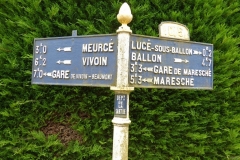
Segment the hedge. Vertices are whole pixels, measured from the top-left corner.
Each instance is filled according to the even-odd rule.
[[[102,1],[84,0],[80,1],[74,0],[0,0],[0,122],[0,159],[45,159],[55,159],[59,160],[72,159],[97,159],[101,160],[111,159],[113,128],[111,121],[113,117],[114,93],[108,88],[88,87],[32,85],[31,81],[34,38],[58,37],[71,35],[72,30],[77,30],[79,35],[86,35],[115,33],[120,25],[116,18],[120,7],[124,1]],[[129,149],[129,159],[136,160],[182,159],[186,160],[215,159],[240,159],[240,55],[240,2],[236,0],[215,0],[211,1],[205,0],[196,0],[192,1],[182,0],[129,0],[127,2],[131,8],[133,19],[129,25],[134,33],[158,37],[158,25],[163,21],[174,21],[184,24],[189,28],[191,41],[210,43],[214,45],[214,71],[213,80],[214,86],[213,90],[187,90],[165,89],[141,89],[137,88],[130,94],[130,117],[132,122],[130,126]]]

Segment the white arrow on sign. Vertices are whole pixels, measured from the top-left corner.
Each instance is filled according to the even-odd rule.
[[[193,50],[193,54],[199,55],[197,54],[201,55],[202,53],[202,52],[195,50]]]
[[[62,64],[66,64],[70,65],[71,64],[71,60],[65,60],[61,61],[59,60],[55,63]]]
[[[42,75],[47,76],[52,76],[52,73],[50,72],[46,72]]]
[[[179,58],[174,58],[174,62],[179,63],[183,63],[181,62],[188,63],[189,61],[187,59],[183,60]]]
[[[141,81],[145,82],[152,83],[152,80],[154,79],[150,78],[145,78]]]
[[[61,48],[60,47],[56,50],[60,51],[58,52],[62,51],[67,52],[71,52],[71,47],[67,47]]]
[[[152,72],[153,71],[153,67],[144,67],[143,69],[144,71],[148,71]]]

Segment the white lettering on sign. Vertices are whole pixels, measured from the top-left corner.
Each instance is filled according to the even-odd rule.
[[[158,52],[167,53],[171,51],[169,46],[167,46],[155,45],[154,50],[156,52]]]
[[[185,55],[192,55],[198,53],[196,50],[194,53],[193,49],[189,48],[185,48],[170,46],[154,45],[153,49],[150,42],[146,42],[132,41],[131,49],[134,50],[139,50],[152,52],[151,51],[155,52],[166,53],[180,54]],[[137,53],[138,55],[136,56],[139,56],[139,59],[143,59],[144,53]],[[152,54],[145,54],[145,56],[148,55],[148,56]],[[131,52],[133,53],[137,54],[135,52]],[[146,59],[145,59],[146,61],[148,60]],[[140,54],[142,55],[139,55]],[[156,54],[155,55],[156,57]]]
[[[114,43],[112,42],[108,43],[96,43],[82,44],[82,53],[89,53],[104,52],[112,52],[114,51],[113,48]]]
[[[151,51],[151,43],[149,42],[143,42],[135,41],[137,42],[132,41],[132,45],[131,45],[133,50],[144,50]]]
[[[177,75],[181,75],[181,68],[174,68],[174,74]]]
[[[71,74],[71,79],[88,79],[88,74]]]
[[[71,79],[88,80],[86,79],[90,78],[94,80],[111,80],[112,78],[112,74],[90,74],[92,75],[84,74],[71,74]]]
[[[112,78],[112,74],[92,74],[92,76],[91,76],[93,80],[99,80],[97,79],[102,80],[111,80]]]
[[[71,71],[67,70],[53,70],[52,73],[52,78],[57,79],[57,78],[60,79],[69,79],[69,72]]]
[[[115,109],[115,114],[126,114],[126,109]]]
[[[107,64],[108,57],[82,57],[82,61],[84,66],[106,66]]]
[[[122,115],[120,114],[125,115],[126,113],[126,105],[127,97],[128,96],[124,95],[119,94],[121,95],[116,95],[115,100],[116,100],[115,105],[116,109],[115,110],[115,114],[117,114]]]
[[[194,54],[193,53],[192,49],[188,48],[172,47],[171,49],[172,53],[183,54],[190,55]]]
[[[211,77],[211,70],[204,70],[190,69],[183,69],[183,75],[198,76]]]
[[[188,78],[172,77],[155,77],[154,75],[153,80],[153,84],[157,85],[161,85],[165,86],[163,85],[176,86],[194,86],[194,78]]]
[[[148,62],[154,62],[161,63],[162,59],[161,60],[161,55],[155,54],[150,54],[138,53],[132,52],[131,60],[133,61]]]
[[[173,73],[173,67],[171,66],[159,66],[155,65],[153,68],[153,72],[155,73],[164,74],[168,74],[172,75]]]
[[[125,95],[117,95],[117,101],[125,101],[126,97]]]

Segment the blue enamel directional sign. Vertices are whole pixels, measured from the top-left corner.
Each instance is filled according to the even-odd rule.
[[[130,87],[161,88],[188,89],[213,89],[213,45],[211,44],[186,41],[163,39],[158,38],[139,35],[131,35],[130,47],[129,80]]]
[[[39,38],[35,39],[34,44],[32,74],[32,83],[37,84],[89,86],[107,87],[116,85],[117,73],[117,37],[116,33],[111,35],[78,36],[47,38]],[[129,66],[129,87],[150,88],[163,88],[186,89],[213,89],[213,45],[211,44],[177,40],[164,39],[160,39],[156,37],[152,37],[139,35],[131,35],[130,41]]]
[[[32,72],[32,83],[35,84],[68,85],[75,86],[95,86],[106,87],[115,85],[116,80],[117,54],[117,38],[116,33],[112,35],[82,36],[61,37],[49,38],[38,38],[34,40],[34,44]]]

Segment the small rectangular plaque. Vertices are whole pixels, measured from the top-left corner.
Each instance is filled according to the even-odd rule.
[[[127,115],[127,94],[115,94],[114,114],[115,117],[126,117]]]

